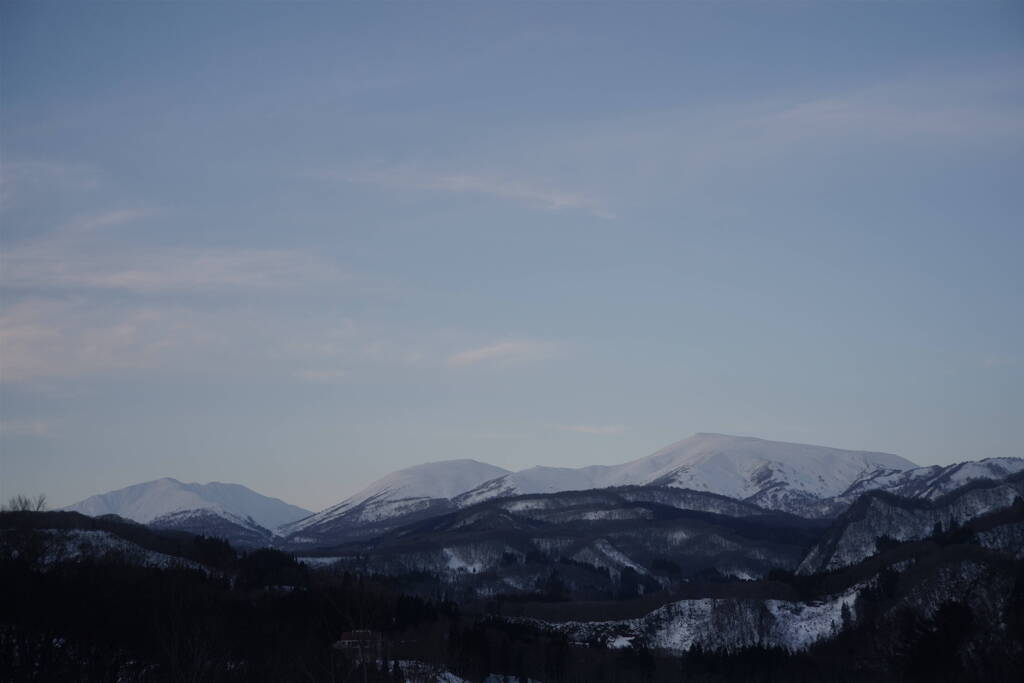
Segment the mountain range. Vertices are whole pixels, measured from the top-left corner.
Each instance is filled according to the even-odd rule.
[[[267,575],[260,580],[280,591],[308,571],[328,577],[383,576],[411,595],[440,598],[502,622],[602,650],[649,648],[680,655],[699,648],[779,648],[795,653],[879,634],[881,652],[893,640],[938,630],[955,608],[998,630],[1024,601],[1024,459],[1005,457],[924,468],[893,454],[846,450],[716,434],[697,434],[648,456],[619,465],[576,468],[536,467],[514,472],[470,459],[428,463],[393,472],[335,505],[314,514],[234,484],[187,484],[167,478],[92,497],[72,506],[73,512],[8,514],[7,522],[37,525],[49,550],[39,555],[42,565],[93,555],[155,567],[213,565],[219,572],[235,561]],[[969,647],[1002,651],[1005,641],[977,636]],[[25,535],[0,531],[0,558]],[[905,629],[912,612],[921,629]]]
[[[1002,479],[1024,468],[1024,458],[998,458],[946,466],[917,467],[913,462],[894,454],[771,441],[752,437],[699,433],[645,457],[618,465],[569,468],[538,466],[516,472],[470,459],[421,464],[391,473],[342,501],[315,514],[235,484],[188,484],[166,478],[94,496],[66,508],[92,516],[115,514],[147,525],[220,535],[248,545],[272,544],[296,548],[321,547],[368,540],[415,523],[492,501],[532,495],[626,487],[650,487],[654,490],[687,490],[723,496],[763,512],[774,511],[814,519],[831,519],[849,507],[861,494],[877,490],[932,500],[976,479]],[[689,505],[669,496],[667,506],[685,509]]]
[[[619,465],[566,468],[537,466],[514,473],[468,459],[420,465],[388,475],[353,496],[313,516],[280,529],[281,535],[296,543],[320,544],[368,538],[417,520],[491,500],[520,495],[609,488],[623,486],[658,486],[689,489],[723,495],[770,509],[813,517],[828,516],[836,510],[833,499],[867,478],[889,476],[917,467],[911,461],[893,454],[847,450],[701,432],[645,457]],[[447,482],[444,490],[429,483],[437,481]]]

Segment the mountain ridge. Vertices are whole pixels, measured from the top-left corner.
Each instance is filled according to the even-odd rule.
[[[772,441],[758,438],[701,432],[661,449],[650,455],[617,465],[594,465],[577,468],[536,466],[513,472],[495,467],[500,473],[449,496],[454,487],[433,490],[419,482],[413,486],[419,496],[394,495],[386,485],[391,478],[403,481],[419,472],[458,461],[423,464],[391,473],[334,506],[281,531],[285,535],[294,535],[319,527],[325,530],[332,525],[348,526],[341,521],[381,521],[384,514],[396,517],[424,516],[429,509],[439,513],[492,499],[520,495],[632,486],[655,485],[700,490],[750,501],[762,507],[805,514],[821,498],[839,495],[868,473],[900,471],[916,467],[915,463],[896,455]]]
[[[387,474],[339,503],[315,513],[254,492],[235,483],[185,484],[169,477],[94,496],[66,508],[92,515],[114,514],[143,523],[181,527],[200,534],[205,528],[222,535],[230,529],[236,538],[255,543],[261,535],[269,543],[305,548],[371,539],[407,525],[493,500],[533,495],[638,487],[715,494],[763,509],[819,519],[836,517],[866,491],[882,490],[905,496],[931,499],[976,479],[1000,478],[1024,469],[1024,459],[1006,458],[920,467],[900,456],[884,452],[861,451],[702,432],[669,445],[649,455],[617,465],[593,465],[576,468],[536,466],[515,472],[474,459],[466,458],[419,464]],[[273,507],[272,516],[260,505]]]
[[[145,524],[167,515],[194,510],[211,511],[232,521],[250,519],[259,526],[271,529],[312,514],[309,510],[285,502],[279,499],[260,494],[240,484],[213,482],[205,484],[185,483],[170,477],[164,477],[88,497],[62,509],[92,516],[115,514],[123,518]]]

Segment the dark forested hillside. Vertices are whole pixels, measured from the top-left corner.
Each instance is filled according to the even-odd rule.
[[[1013,681],[1024,664],[1024,562],[975,542],[978,535],[1019,523],[1024,511],[1014,507],[967,531],[948,530],[923,541],[890,544],[876,557],[837,573],[801,576],[775,570],[766,581],[687,582],[675,591],[601,604],[569,601],[456,603],[405,593],[402,579],[314,569],[277,550],[236,551],[223,541],[178,534],[166,535],[123,522],[49,513],[5,513],[0,519],[0,681],[482,681],[494,673],[541,681],[779,681],[831,679],[837,681]],[[661,605],[686,600],[808,600],[862,586],[830,635],[806,648],[778,647],[766,642],[717,647],[696,643],[681,651],[666,649],[642,630],[628,644],[548,626],[570,619],[638,619]]]

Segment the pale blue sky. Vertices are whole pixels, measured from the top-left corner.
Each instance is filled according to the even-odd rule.
[[[430,460],[468,457],[510,467],[622,463],[701,430],[898,453],[923,464],[1023,453],[1019,425],[1024,424],[1024,220],[1024,5],[1015,2],[585,3],[31,3],[0,3],[0,152],[3,164],[0,258],[0,495],[45,492],[56,505],[159,476],[237,482],[313,509],[332,504],[390,470]]]

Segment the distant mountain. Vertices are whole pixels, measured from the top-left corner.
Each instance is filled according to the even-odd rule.
[[[456,501],[462,505],[513,495],[629,485],[657,485],[711,492],[750,502],[765,508],[815,516],[819,501],[842,494],[854,483],[870,475],[891,474],[916,467],[911,461],[896,455],[772,441],[755,438],[702,433],[673,444],[649,456],[617,466],[594,466],[577,469],[538,467],[507,475],[462,494]]]
[[[976,479],[944,495],[931,499],[927,497],[907,498],[882,490],[870,491],[860,496],[833,524],[826,535],[812,548],[801,562],[798,572],[804,574],[831,571],[857,563],[877,553],[885,541],[912,541],[925,538],[939,531],[948,531],[979,517],[1009,508],[1024,497],[1024,472],[998,480]]]
[[[338,542],[384,532],[395,526],[453,509],[452,498],[487,481],[509,474],[508,470],[469,459],[462,459],[423,464],[394,472],[374,482],[361,491],[338,504],[281,528],[278,533],[290,537],[293,542]]]
[[[1020,615],[1019,565],[1012,560],[1019,555],[1024,503],[981,519],[974,541],[896,546],[848,567],[835,567],[831,572],[794,585],[779,576],[767,582],[687,583],[677,596],[668,591],[662,604],[633,600],[638,609],[623,609],[622,601],[553,603],[506,609],[515,620],[549,632],[561,633],[571,641],[612,649],[643,646],[685,653],[695,646],[708,650],[728,651],[739,648],[772,646],[800,652],[820,642],[838,638],[840,647],[825,646],[829,662],[864,637],[863,626],[868,625],[874,654],[859,650],[860,658],[850,661],[850,669],[874,670],[871,676],[833,674],[834,680],[912,680],[907,677],[878,675],[878,661],[883,652],[896,652],[906,662],[914,651],[933,658],[943,656],[939,650],[910,649],[907,624],[930,620],[937,625],[955,609],[979,626],[961,632],[981,653],[973,662],[1001,661],[1005,650],[1020,651],[1019,636],[1013,644],[996,640]],[[913,680],[1017,680],[1020,670],[1014,679],[982,673],[975,677],[942,673]],[[824,680],[819,676],[793,673],[778,680]],[[962,647],[947,640],[934,647]],[[708,680],[747,680],[743,675]],[[924,630],[930,637],[936,630]]]
[[[205,508],[178,511],[163,515],[149,522],[148,527],[158,530],[178,531],[196,535],[212,536],[228,540],[235,546],[254,548],[273,545],[273,531],[258,524],[251,518],[243,518],[219,508]]]
[[[216,483],[202,484],[181,482],[171,478],[163,478],[92,496],[64,509],[95,517],[110,514],[145,524],[156,524],[160,526],[177,526],[187,518],[198,518],[195,511],[204,511],[206,518],[212,515],[247,528],[262,527],[265,531],[310,515],[310,511],[258,493],[238,484]],[[192,531],[202,533],[193,526]]]
[[[807,546],[819,538],[824,523],[770,511],[715,494],[660,487],[626,487],[584,491],[537,494],[492,500],[408,524],[364,542],[355,542],[311,553],[317,563],[340,560],[344,565],[383,574],[428,573],[459,589],[463,598],[532,591],[543,585],[556,569],[566,590],[600,600],[621,593],[620,584],[624,575],[639,582],[630,589],[633,595],[660,590],[680,581],[702,576],[754,578],[763,576],[772,568],[795,569]]]
[[[157,527],[220,536],[245,545],[282,543],[293,548],[323,547],[368,540],[407,525],[493,500],[529,495],[634,487],[634,502],[653,502],[681,509],[702,510],[693,496],[670,496],[661,502],[645,496],[666,497],[665,490],[712,494],[764,510],[783,512],[810,518],[832,518],[842,513],[864,493],[880,490],[911,499],[934,500],[967,483],[979,480],[1000,480],[1024,469],[1024,458],[1001,458],[944,466],[916,467],[910,460],[888,453],[857,451],[701,432],[648,456],[619,465],[564,468],[541,466],[515,472],[467,458],[418,465],[389,474],[344,501],[315,514],[234,484],[186,484],[173,479],[160,479],[92,497],[67,508],[93,516],[112,514]]]
[[[879,471],[867,474],[853,484],[838,497],[842,500],[851,502],[863,493],[873,490],[883,490],[905,497],[933,500],[947,494],[972,481],[982,479],[1001,480],[1024,469],[1024,458],[1002,457],[970,462],[963,462],[945,466],[938,465],[911,469],[897,472]]]
[[[290,542],[302,544],[338,543],[369,538],[408,523],[494,499],[525,495],[631,486],[684,488],[727,496],[765,508],[818,518],[835,512],[837,504],[830,500],[866,477],[888,475],[916,467],[914,463],[897,455],[769,441],[756,438],[703,433],[675,443],[649,456],[620,465],[565,468],[539,466],[516,472],[471,460],[455,460],[416,466],[390,474],[339,504],[279,530]]]

